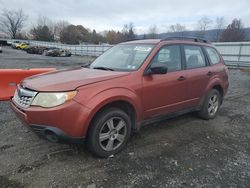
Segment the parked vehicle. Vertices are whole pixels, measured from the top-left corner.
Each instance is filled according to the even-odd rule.
[[[0,45],[0,53],[2,53],[2,47]]]
[[[18,44],[17,44],[15,48],[17,49],[21,49],[24,50],[28,49],[29,45],[28,43],[20,43]]]
[[[17,45],[21,42],[19,41],[12,41],[11,43],[11,47],[15,49],[16,49],[16,45]]]
[[[56,48],[48,50],[46,55],[48,56],[59,57],[70,57],[71,56],[71,52],[68,50]]]
[[[54,47],[46,47],[43,51],[43,53],[42,54],[46,56],[48,56],[48,52],[51,51],[58,49],[60,48]]]
[[[64,142],[83,143],[86,139],[87,146],[92,153],[100,157],[106,157],[121,151],[128,141],[132,130],[139,130],[141,126],[160,120],[196,110],[202,119],[214,119],[222,103],[228,88],[228,70],[219,52],[208,41],[195,38],[168,38],[163,40],[141,40],[122,43],[110,49],[100,56],[89,66],[82,68],[60,71],[52,73],[34,76],[26,79],[19,85],[11,102],[13,109],[21,120],[37,134],[53,142]]]
[[[43,54],[44,50],[47,50],[49,48],[42,46],[30,46],[26,51],[27,53],[34,54]]]

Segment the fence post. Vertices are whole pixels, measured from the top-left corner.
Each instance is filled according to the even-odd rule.
[[[238,61],[238,67],[239,67],[241,55],[242,49],[243,44],[241,43],[239,47]]]
[[[87,58],[88,56],[88,44],[86,45],[87,49]]]

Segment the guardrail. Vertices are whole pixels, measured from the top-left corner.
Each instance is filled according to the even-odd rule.
[[[250,67],[250,42],[225,42],[221,43],[213,43],[219,51],[223,57],[225,61],[226,65],[231,66],[246,67]],[[34,41],[35,40],[19,40],[17,41],[24,42],[28,42],[32,45],[44,46],[49,47],[56,47],[70,50],[74,55],[87,56],[98,56],[113,46],[113,45],[106,44],[96,45],[88,44],[72,45],[64,44],[56,42]],[[10,39],[9,38],[8,42],[14,41]]]

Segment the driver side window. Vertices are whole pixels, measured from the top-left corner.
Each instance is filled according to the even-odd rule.
[[[155,56],[152,61],[152,66],[157,65],[162,65],[167,67],[168,68],[168,72],[172,72],[177,71],[182,69],[181,62],[181,55],[180,46],[178,45],[169,45],[161,48]]]

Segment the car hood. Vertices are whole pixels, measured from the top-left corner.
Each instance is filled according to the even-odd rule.
[[[129,74],[128,72],[123,72],[109,71],[92,69],[84,68],[79,68],[75,69],[67,70],[53,72],[32,76],[25,79],[21,82],[22,87],[37,91],[49,91],[47,92],[56,91],[67,91],[74,90],[79,87],[82,86],[95,83],[120,77],[125,76]]]

